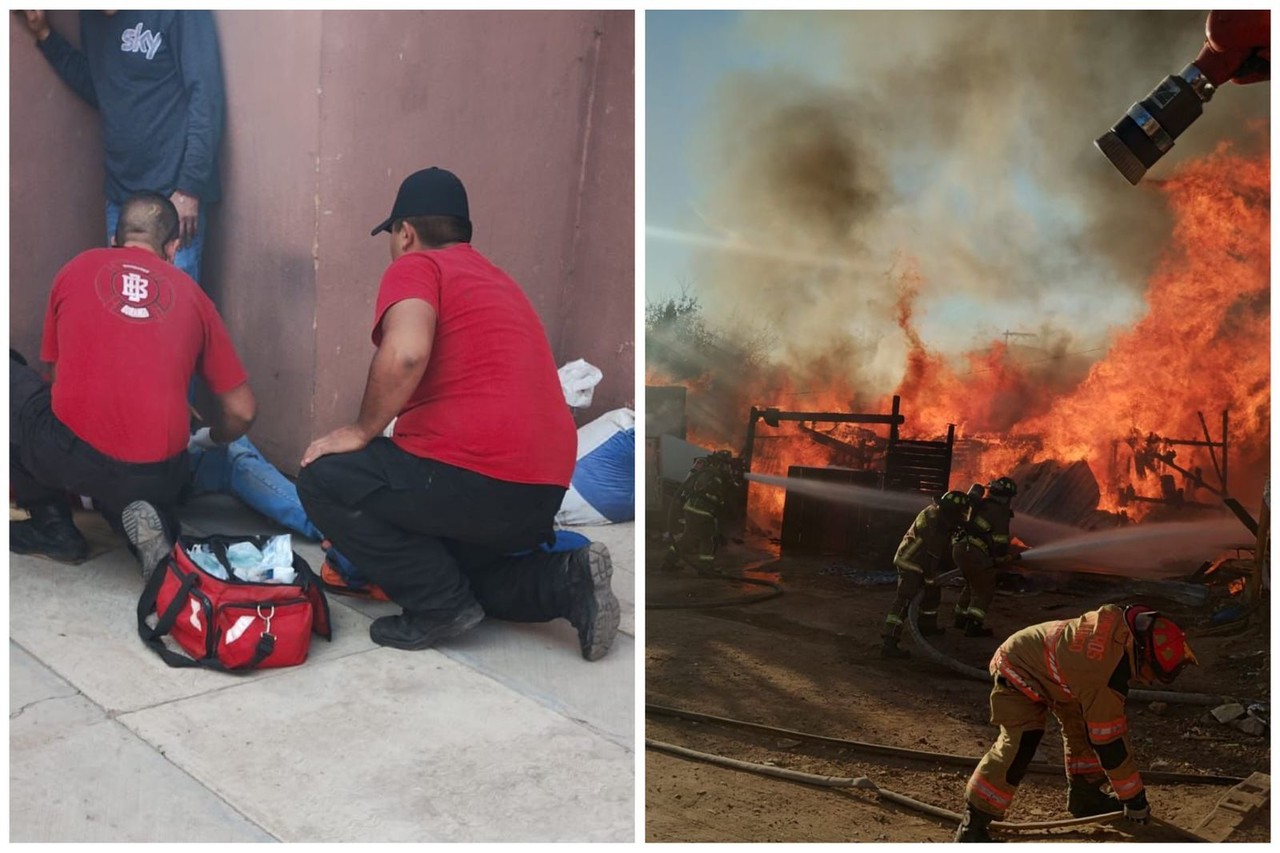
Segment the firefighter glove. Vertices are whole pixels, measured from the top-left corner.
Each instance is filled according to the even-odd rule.
[[[1147,824],[1150,818],[1150,810],[1145,791],[1141,791],[1133,798],[1123,802],[1124,810],[1124,817],[1128,820],[1141,825]]]

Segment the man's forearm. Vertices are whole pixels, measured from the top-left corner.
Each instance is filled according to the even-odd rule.
[[[94,107],[98,107],[96,91],[93,85],[86,55],[75,48],[56,31],[51,29],[44,39],[38,39],[37,46],[58,75],[75,93]]]
[[[185,194],[198,197],[207,189],[214,169],[214,162],[223,127],[225,107],[225,94],[215,25],[210,11],[187,10],[178,13],[177,24],[180,30],[182,49],[179,60],[188,95],[187,133],[185,149],[175,188]]]
[[[221,418],[209,428],[209,437],[217,444],[229,444],[246,434],[253,422],[235,418]]]
[[[355,425],[370,438],[379,435],[400,412],[418,385],[426,368],[428,358],[399,353],[394,346],[384,341],[376,352],[372,361],[358,419]]]

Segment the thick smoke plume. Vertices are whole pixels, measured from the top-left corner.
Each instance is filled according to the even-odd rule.
[[[744,35],[762,45],[805,42],[838,47],[838,68],[819,77],[780,67],[737,74],[724,83],[707,124],[700,162],[714,189],[700,208],[711,231],[739,249],[705,248],[696,255],[695,291],[711,314],[768,322],[776,337],[772,357],[788,377],[777,393],[797,398],[754,401],[802,407],[806,391],[836,388],[850,401],[878,401],[934,367],[931,359],[961,374],[1001,370],[1011,359],[1022,364],[992,406],[974,416],[969,429],[1005,429],[1045,398],[1045,388],[1065,391],[1080,382],[1111,341],[1141,315],[1143,292],[1171,235],[1172,220],[1158,182],[1179,165],[1234,137],[1247,147],[1266,142],[1265,134],[1246,130],[1247,119],[1268,117],[1268,85],[1224,87],[1141,186],[1130,187],[1091,144],[1135,102],[1194,58],[1203,40],[1204,13],[1196,12],[860,12],[744,15]]]

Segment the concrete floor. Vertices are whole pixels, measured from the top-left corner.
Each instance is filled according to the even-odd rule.
[[[490,621],[442,648],[412,653],[375,646],[367,635],[372,618],[399,610],[392,605],[330,595],[334,641],[314,640],[305,665],[241,676],[167,667],[137,637],[135,610],[141,585],[136,562],[120,542],[88,515],[78,518],[95,544],[95,556],[77,567],[13,554],[10,561],[10,841],[194,842],[205,841],[633,841],[635,757],[634,524],[576,528],[611,548],[615,589],[623,605],[622,631],[608,657],[592,664],[581,659],[575,631],[566,621],[528,626]],[[184,514],[184,529],[194,533],[274,531],[271,525],[227,497],[211,496],[192,503]],[[318,570],[319,545],[294,537],[295,550]]]

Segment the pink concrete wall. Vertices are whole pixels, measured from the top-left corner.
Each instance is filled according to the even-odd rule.
[[[388,260],[386,237],[368,237],[369,229],[388,214],[399,180],[415,169],[437,164],[455,170],[469,186],[477,247],[519,280],[542,317],[559,364],[583,356],[606,371],[594,406],[579,419],[634,400],[633,14],[629,12],[284,12],[222,11],[216,12],[227,92],[227,128],[222,150],[224,201],[212,214],[204,275],[249,369],[261,409],[252,436],[270,459],[290,474],[309,440],[356,415],[372,350],[368,335],[377,283]],[[94,111],[79,105],[31,45],[22,22],[11,15],[12,180],[11,239],[16,248],[11,265],[11,338],[36,342],[51,274],[77,250],[97,243],[102,229],[100,152]],[[74,13],[52,13],[60,32],[75,35]],[[19,295],[19,281],[36,282]]]
[[[10,235],[9,322],[10,344],[34,362],[38,355],[44,311],[54,275],[77,251],[105,244],[105,224],[101,138],[95,110],[64,85],[35,46],[34,39],[19,16],[10,13]],[[71,11],[50,11],[48,20],[73,43],[78,43],[78,15]]]
[[[379,277],[388,260],[387,237],[369,238],[368,231],[389,213],[399,181],[417,169],[437,164],[456,172],[467,185],[475,230],[474,245],[522,284],[545,323],[558,363],[587,355],[603,357],[633,341],[633,115],[630,75],[634,58],[631,12],[464,13],[420,12],[326,12],[323,38],[319,244],[322,248],[318,272],[316,427],[325,430],[354,418],[371,351],[369,328]],[[624,403],[633,397],[634,358],[629,348],[624,359],[611,359],[601,399]],[[599,186],[622,176],[626,183],[610,202],[622,215],[604,216],[577,235],[584,196],[594,202]],[[604,292],[579,274],[596,272],[624,254],[626,268]],[[566,340],[564,329],[578,324],[594,332]],[[619,115],[619,76],[626,80],[625,116]],[[600,318],[609,300],[611,326]],[[610,85],[607,97],[600,94],[602,79]],[[585,156],[587,181],[580,181]]]
[[[573,241],[558,340],[552,342],[565,359],[581,357],[601,368],[604,378],[594,393],[592,408],[579,413],[579,420],[622,406],[635,408],[634,353],[635,294],[634,269],[634,17],[628,12],[606,13],[599,29],[592,94],[583,111],[585,155],[579,210],[574,222]]]
[[[309,438],[309,420],[315,383],[316,235],[320,101],[315,90],[319,74],[322,19],[320,12],[228,12],[216,12],[226,91],[226,131],[221,153],[224,202],[216,206],[206,248],[203,275],[245,363],[259,404],[259,416],[250,436],[265,456],[292,473]]]

